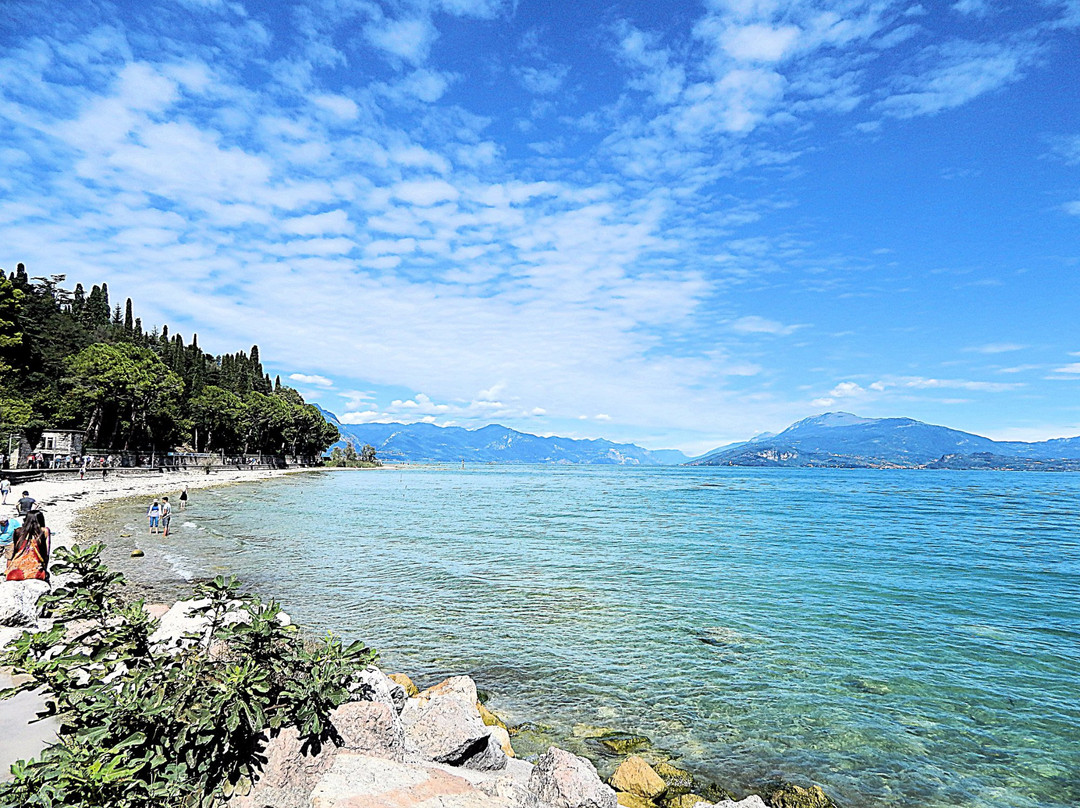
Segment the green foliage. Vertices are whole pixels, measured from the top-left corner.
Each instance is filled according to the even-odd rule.
[[[0,425],[15,426],[30,437],[52,426],[87,430],[87,446],[96,449],[166,450],[184,444],[197,450],[319,456],[339,435],[296,390],[272,382],[262,367],[258,346],[216,358],[200,350],[196,334],[189,344],[166,327],[145,330],[130,298],[111,309],[107,284],[93,285],[88,294],[80,283],[73,293],[61,288],[62,275],[30,279],[22,263],[10,277],[0,271]]]
[[[81,351],[68,362],[69,375],[64,386],[67,407],[72,411],[91,413],[86,427],[88,444],[92,446],[118,446],[124,448],[137,448],[160,441],[167,446],[176,436],[183,383],[179,376],[169,370],[153,351],[130,344],[111,345],[96,343]]]
[[[47,632],[25,632],[1,660],[27,679],[0,696],[44,688],[48,714],[61,722],[59,740],[34,761],[21,761],[12,767],[13,780],[0,785],[0,805],[100,808],[212,808],[252,781],[264,759],[261,754],[270,735],[287,726],[296,726],[308,745],[318,746],[334,735],[329,713],[348,698],[348,685],[354,673],[377,658],[375,652],[356,642],[346,647],[335,637],[305,642],[293,625],[284,625],[278,604],[240,593],[237,581],[220,577],[197,588],[203,627],[184,636],[178,647],[166,648],[149,640],[159,623],[148,616],[141,601],[125,605],[115,591],[124,581],[100,562],[101,545],[57,551],[54,575],[75,574],[80,582],[57,590],[48,600],[57,624]]]
[[[381,462],[377,458],[375,448],[369,444],[364,444],[359,455],[352,443],[346,443],[344,448],[335,446],[326,465],[332,467],[348,467],[357,468],[382,466]]]

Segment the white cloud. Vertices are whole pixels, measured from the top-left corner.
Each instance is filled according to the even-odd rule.
[[[288,377],[289,379],[300,383],[314,385],[319,387],[328,388],[333,386],[333,381],[324,376],[313,374],[292,373]]]
[[[426,17],[414,17],[394,20],[390,19],[369,25],[365,30],[365,34],[371,43],[388,54],[413,64],[419,64],[426,60],[431,46],[437,36],[437,32],[431,20]]]
[[[1080,200],[1067,203],[1063,206],[1066,213],[1076,216],[1080,216]]]
[[[923,55],[928,68],[920,74],[901,76],[896,80],[893,93],[877,105],[886,115],[899,118],[909,118],[921,115],[930,115],[962,105],[986,93],[994,91],[1021,78],[1025,67],[1034,59],[1037,51],[1034,47],[1025,43],[1016,44],[955,42],[947,45],[928,49]]]
[[[305,236],[318,236],[332,234],[346,234],[354,232],[355,227],[349,220],[347,212],[343,210],[336,210],[322,213],[284,219],[281,223],[281,229],[285,232]]]
[[[1030,346],[1014,343],[990,343],[972,347],[966,350],[974,352],[986,354],[997,354],[1017,351],[1025,349]]]
[[[1073,363],[1057,368],[1053,372],[1061,374],[1080,374],[1080,363]]]
[[[952,6],[953,10],[961,14],[981,17],[987,15],[991,10],[986,0],[957,0]]]
[[[776,62],[784,58],[797,44],[801,32],[798,27],[790,25],[778,27],[761,24],[753,24],[742,26],[733,26],[724,31],[720,37],[721,47],[736,60],[743,61]]]
[[[517,69],[517,74],[523,87],[530,92],[539,95],[550,95],[560,89],[569,71],[568,65],[554,64],[539,68],[531,66],[522,66]]]
[[[729,327],[738,334],[767,334],[781,336],[788,335],[805,326],[799,325],[784,325],[783,323],[758,316],[751,315],[742,317],[729,323]]]

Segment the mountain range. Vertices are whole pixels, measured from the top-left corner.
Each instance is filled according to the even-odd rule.
[[[333,413],[322,409],[324,417],[341,431],[342,440],[336,445],[353,444],[358,450],[367,443],[373,446],[381,460],[415,462],[555,463],[657,466],[661,465],[880,468],[1005,469],[1017,470],[1080,470],[1080,437],[1034,442],[1001,441],[908,418],[865,418],[842,412],[831,412],[803,419],[777,434],[766,433],[721,447],[694,459],[677,450],[649,450],[633,444],[532,435],[494,424],[473,430],[422,423],[344,425]]]
[[[657,466],[685,463],[692,458],[677,450],[648,450],[632,444],[620,444],[601,439],[587,440],[558,437],[543,437],[521,432],[499,425],[490,425],[473,430],[456,427],[441,427],[426,423],[375,423],[355,425],[343,424],[332,412],[322,409],[324,417],[339,429],[342,439],[336,446],[351,443],[359,451],[364,444],[373,445],[379,459],[386,461],[423,462],[547,463]]]
[[[1049,469],[1080,469],[1080,437],[1034,442],[1000,441],[946,427],[928,424],[909,418],[865,418],[842,412],[831,412],[798,421],[779,434],[758,436],[749,441],[724,447],[689,461],[691,465],[722,466],[864,467],[871,468],[895,467]]]

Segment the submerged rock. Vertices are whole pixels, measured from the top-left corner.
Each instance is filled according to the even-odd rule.
[[[645,736],[619,732],[620,733],[611,733],[595,738],[598,743],[608,750],[620,755],[627,755],[648,747],[651,743],[650,739]]]
[[[134,558],[144,557],[145,555],[144,551],[140,549],[136,549],[131,551],[130,556]]]
[[[819,786],[802,787],[792,783],[780,781],[768,784],[763,790],[764,797],[771,808],[838,808],[835,802],[829,798]]]
[[[499,727],[509,732],[509,727],[497,716],[487,709],[483,702],[478,701],[477,706],[480,716],[486,726]]]
[[[651,801],[662,795],[667,789],[666,783],[645,760],[637,756],[630,756],[619,765],[609,783],[618,791],[627,792]]]
[[[708,801],[703,796],[693,793],[684,793],[667,796],[662,802],[663,808],[692,808],[699,803]]]
[[[664,761],[653,764],[653,770],[662,778],[666,785],[668,794],[672,795],[685,794],[691,791],[694,786],[694,776],[689,772],[678,768],[668,762]]]
[[[528,780],[528,789],[541,800],[557,808],[617,808],[616,792],[603,783],[591,761],[552,746],[537,762]]]

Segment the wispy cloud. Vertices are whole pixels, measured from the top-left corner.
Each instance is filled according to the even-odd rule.
[[[294,373],[287,376],[290,380],[304,384],[314,385],[319,387],[328,388],[333,387],[333,381],[326,377],[315,374],[310,374]]]

